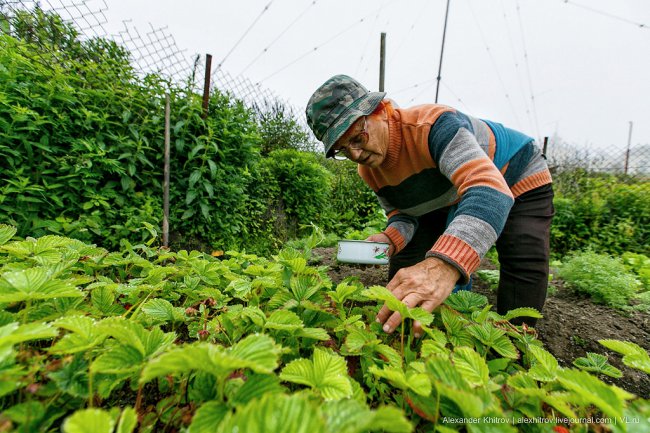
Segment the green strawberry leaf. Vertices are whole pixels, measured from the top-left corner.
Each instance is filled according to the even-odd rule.
[[[238,408],[235,414],[228,414],[224,420],[218,427],[216,431],[220,433],[242,432],[251,433],[327,433],[323,420],[316,407],[311,404],[307,396],[298,394],[290,396],[274,394],[272,395],[265,395],[258,399],[251,401],[248,405]]]
[[[402,411],[395,407],[380,407],[375,410],[370,410],[366,405],[354,400],[340,400],[326,402],[322,408],[324,414],[327,421],[327,429],[328,433],[359,433],[372,432],[409,433],[412,431],[412,427]]]
[[[64,433],[113,433],[115,426],[115,421],[111,415],[106,411],[101,409],[85,409],[77,411],[65,420],[62,429]]]
[[[192,423],[189,427],[188,433],[214,433],[223,420],[229,412],[229,408],[222,403],[214,401],[210,401],[205,403],[197,410],[192,419]]]
[[[173,349],[150,361],[143,370],[140,382],[145,383],[157,377],[173,374],[181,374],[193,371],[202,371],[222,378],[234,371],[245,368],[261,373],[270,373],[277,368],[280,349],[268,335],[250,335],[228,349],[205,343],[197,343]]]
[[[285,366],[280,375],[280,379],[290,382],[302,384],[308,386],[321,395],[327,400],[333,400],[350,397],[352,394],[352,389],[347,372],[347,366],[344,359],[338,355],[318,347],[314,350],[312,359],[298,359],[291,362]]]
[[[453,359],[456,369],[460,372],[467,382],[474,386],[486,386],[489,380],[489,370],[484,358],[482,357],[472,349],[468,347],[458,347],[454,350]]]
[[[16,233],[18,228],[4,224],[0,224],[0,246],[3,245],[9,241]]]
[[[587,352],[586,357],[581,357],[574,360],[573,365],[585,371],[588,371],[594,373],[607,375],[611,377],[618,378],[622,377],[622,372],[608,363],[607,357],[602,355],[590,352]]]
[[[557,359],[552,354],[538,346],[529,346],[529,353],[532,358],[532,366],[529,371],[529,375],[536,380],[544,382],[552,381],[556,379],[556,374],[559,368]]]
[[[68,297],[82,297],[85,295],[80,290],[69,282],[56,279],[48,269],[42,267],[26,268],[20,271],[8,272],[0,275],[0,303],[10,303],[34,300],[39,300]]]

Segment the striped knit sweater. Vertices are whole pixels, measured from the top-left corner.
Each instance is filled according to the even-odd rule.
[[[478,267],[481,259],[502,232],[515,196],[551,182],[551,176],[540,150],[531,138],[495,123],[479,120],[442,105],[423,105],[405,109],[394,109],[388,102],[389,145],[384,163],[375,169],[359,165],[359,174],[374,191],[388,218],[388,225],[384,232],[394,244],[396,253],[402,250],[411,239],[417,227],[417,217],[435,210],[453,206],[453,215],[445,231],[426,255],[440,258],[458,268],[465,282]]]

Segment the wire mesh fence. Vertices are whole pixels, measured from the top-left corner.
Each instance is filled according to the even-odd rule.
[[[166,27],[157,28],[150,24],[148,29],[139,29],[130,21],[123,21],[123,28],[116,33],[110,33],[107,29],[106,13],[108,6],[104,0],[46,0],[42,1],[22,0],[0,0],[0,16],[10,21],[11,17],[18,13],[35,13],[39,9],[57,14],[64,22],[72,24],[81,40],[100,38],[111,40],[128,50],[134,69],[141,74],[156,73],[174,83],[191,83],[195,92],[203,92],[203,88],[206,63],[203,56],[191,53],[186,49],[181,49],[177,44],[174,37]],[[269,89],[242,76],[234,76],[220,67],[211,69],[210,89],[216,88],[242,101],[251,108],[263,106],[269,101],[282,103],[305,127],[303,114],[291,104]]]
[[[546,143],[546,153],[548,162],[553,171],[565,171],[575,169],[581,169],[591,172],[605,173],[644,178],[650,178],[650,144],[625,144],[613,145],[607,148],[596,148],[585,145],[581,146],[564,142],[557,138]]]
[[[75,28],[81,39],[103,38],[114,41],[127,50],[134,68],[141,74],[156,73],[174,82],[192,83],[196,92],[202,92],[203,88],[206,62],[204,56],[192,54],[178,46],[173,36],[167,28],[156,28],[151,25],[145,30],[136,28],[130,21],[123,21],[123,29],[113,34],[106,30],[108,5],[104,0],[0,0],[0,18],[5,17],[5,21],[17,13],[32,13],[39,8],[56,14]],[[558,172],[580,168],[588,171],[627,175],[647,179],[650,175],[650,144],[622,144],[604,149],[598,149],[566,143],[558,137],[552,137],[546,144],[546,155],[552,170]],[[255,110],[280,103],[302,126],[312,142],[308,147],[313,148],[314,138],[306,124],[303,108],[297,108],[269,89],[240,75],[234,76],[219,66],[211,70],[211,87],[230,94]]]

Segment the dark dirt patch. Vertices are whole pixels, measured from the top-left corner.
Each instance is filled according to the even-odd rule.
[[[614,339],[633,342],[650,351],[650,315],[639,312],[624,314],[605,306],[595,304],[589,299],[566,288],[561,281],[554,281],[555,293],[547,298],[543,313],[545,318],[539,320],[536,327],[540,339],[544,344],[546,349],[554,355],[562,366],[571,366],[576,358],[585,356],[588,351],[608,356],[610,363],[623,372],[623,378],[616,379],[605,376],[599,376],[604,381],[618,386],[643,398],[650,398],[650,375],[626,367],[622,364],[620,355],[607,349],[597,342],[601,339]],[[334,248],[318,248],[313,251],[314,264],[329,266],[328,276],[336,283],[350,276],[356,276],[366,286],[387,284],[387,267],[380,266],[352,265],[339,263],[335,260],[336,252]],[[473,290],[486,296],[493,306],[496,302],[496,293],[478,278],[474,278]],[[486,269],[495,269],[490,263],[486,262],[480,267]]]
[[[336,284],[347,277],[357,277],[365,286],[382,285],[387,285],[387,267],[376,265],[361,265],[340,263],[336,259],[336,248],[317,248],[312,251],[312,259],[315,264],[329,266],[328,275]]]

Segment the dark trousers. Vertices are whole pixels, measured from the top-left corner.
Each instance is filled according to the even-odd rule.
[[[548,184],[527,192],[516,198],[503,230],[496,242],[496,249],[498,254],[500,267],[500,277],[497,298],[497,313],[503,314],[512,309],[522,307],[533,307],[541,312],[546,298],[549,270],[549,242],[551,221],[554,214],[552,185]],[[441,209],[424,215],[419,218],[419,225],[412,239],[402,251],[390,259],[389,272],[389,280],[402,268],[411,266],[423,260],[426,253],[444,232],[449,209]],[[518,324],[524,322],[533,327],[536,320],[529,318],[512,320]]]

